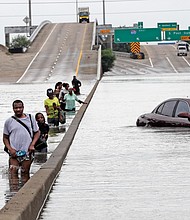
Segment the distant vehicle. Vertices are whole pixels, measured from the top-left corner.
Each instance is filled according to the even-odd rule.
[[[142,115],[137,118],[136,125],[138,126],[142,126],[163,127],[190,127],[190,99],[184,98],[174,98],[166,100],[157,106],[151,113],[147,113]]]
[[[90,15],[89,11],[89,7],[80,7],[82,8],[78,8],[79,23],[85,23],[83,22],[88,23],[89,23],[89,15]]]
[[[178,45],[177,50],[177,56],[187,56],[187,47],[183,45],[184,46],[179,45],[181,46]]]
[[[189,50],[189,44],[187,42],[183,41],[178,41],[177,44],[177,50],[178,48],[178,47],[185,46],[188,52]]]

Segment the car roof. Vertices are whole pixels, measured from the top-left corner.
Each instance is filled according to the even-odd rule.
[[[185,101],[189,103],[190,105],[190,99],[188,98],[168,98],[170,99],[166,99],[166,100],[162,102],[163,103],[167,101],[177,101],[175,100],[180,101]],[[160,104],[161,104],[162,103],[160,103]]]
[[[167,99],[159,103],[152,111],[153,112],[161,105],[166,102],[171,101],[186,101],[190,106],[190,99],[186,98],[171,98]]]

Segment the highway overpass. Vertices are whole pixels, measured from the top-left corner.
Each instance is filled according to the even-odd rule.
[[[17,54],[1,53],[1,65],[0,72],[1,82],[6,83],[31,83],[50,82],[55,83],[58,81],[70,81],[73,75],[77,75],[81,80],[85,78],[90,79],[97,75],[98,50],[92,50],[92,47],[95,42],[96,28],[96,22],[83,24],[73,23],[61,23],[57,24],[48,22],[44,25],[38,32],[26,53]]]

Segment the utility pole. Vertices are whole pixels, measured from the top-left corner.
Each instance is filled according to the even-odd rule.
[[[78,24],[78,0],[76,0],[76,21]]]
[[[105,0],[103,0],[103,25],[105,25]]]
[[[29,34],[31,35],[32,19],[31,12],[31,0],[29,0]]]

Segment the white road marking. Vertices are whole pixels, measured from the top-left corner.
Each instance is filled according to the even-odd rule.
[[[36,54],[28,66],[23,74],[20,78],[21,79],[18,79],[16,83],[19,83],[26,74],[28,70],[34,61],[41,51],[47,42],[49,38],[55,29],[57,25],[58,24],[56,24],[48,36],[46,40],[40,49]]]
[[[178,72],[175,68],[174,66],[168,57],[166,57],[167,60],[175,72],[178,73]]]
[[[182,57],[184,60],[188,65],[189,67],[190,65],[190,63],[184,58],[186,57]]]
[[[150,57],[149,56],[149,60],[152,68],[154,67],[152,61]]]

